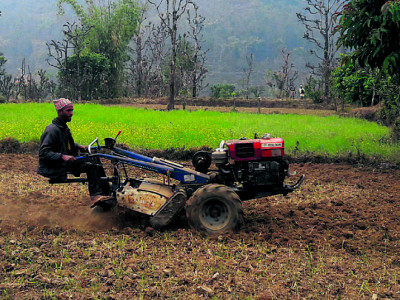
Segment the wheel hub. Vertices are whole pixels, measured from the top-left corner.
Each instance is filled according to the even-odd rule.
[[[203,225],[214,230],[222,228],[229,222],[229,208],[224,202],[219,200],[214,199],[208,201],[203,205],[202,210],[201,217],[201,221]]]

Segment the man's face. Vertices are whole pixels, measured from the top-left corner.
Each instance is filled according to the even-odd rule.
[[[71,104],[69,104],[62,108],[58,113],[58,115],[63,121],[67,122],[70,122],[72,118],[73,114],[73,105]]]

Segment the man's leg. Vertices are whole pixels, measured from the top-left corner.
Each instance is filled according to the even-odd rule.
[[[89,188],[88,186],[90,196],[102,195],[109,196],[111,191],[109,183],[105,180],[101,180],[101,177],[106,177],[106,174],[103,165],[98,157],[92,157],[90,164],[86,164],[82,167],[87,174],[88,182]]]
[[[101,180],[101,177],[106,177],[106,174],[103,165],[98,157],[87,157],[87,158],[80,160],[75,161],[75,162],[68,166],[68,171],[78,177],[82,173],[86,173],[88,180],[88,187],[89,193],[91,197],[100,195],[109,196],[111,191],[109,183],[105,180]]]

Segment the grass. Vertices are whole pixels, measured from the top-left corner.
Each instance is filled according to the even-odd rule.
[[[365,120],[335,116],[324,117],[311,115],[277,114],[272,115],[243,113],[226,113],[206,111],[161,111],[124,107],[109,107],[93,104],[76,104],[73,120],[69,125],[76,141],[81,144],[87,144],[96,137],[102,139],[106,137],[113,137],[120,129],[122,133],[117,141],[136,149],[197,148],[203,146],[214,148],[218,147],[220,141],[245,137],[252,138],[255,133],[262,134],[269,133],[273,136],[282,137],[285,141],[286,151],[291,154],[308,153],[333,157],[351,155],[364,155],[368,157],[375,157],[398,161],[400,156],[400,143],[389,143],[389,128]],[[26,104],[0,104],[0,140],[7,137],[12,137],[21,142],[38,141],[44,129],[56,115],[52,104],[46,103],[30,103]]]

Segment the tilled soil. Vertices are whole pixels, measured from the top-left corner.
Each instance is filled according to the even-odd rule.
[[[81,184],[50,185],[46,179],[36,174],[37,157],[29,155],[12,155],[0,154],[0,246],[0,298],[36,299],[49,298],[97,299],[171,298],[180,299],[188,298],[311,299],[400,299],[400,170],[331,164],[291,164],[292,170],[307,177],[301,189],[287,196],[276,196],[244,202],[245,224],[239,233],[213,237],[204,236],[189,228],[183,214],[163,230],[157,231],[147,227],[146,217],[122,211],[99,217],[92,217],[88,205],[89,198],[86,186]]]

